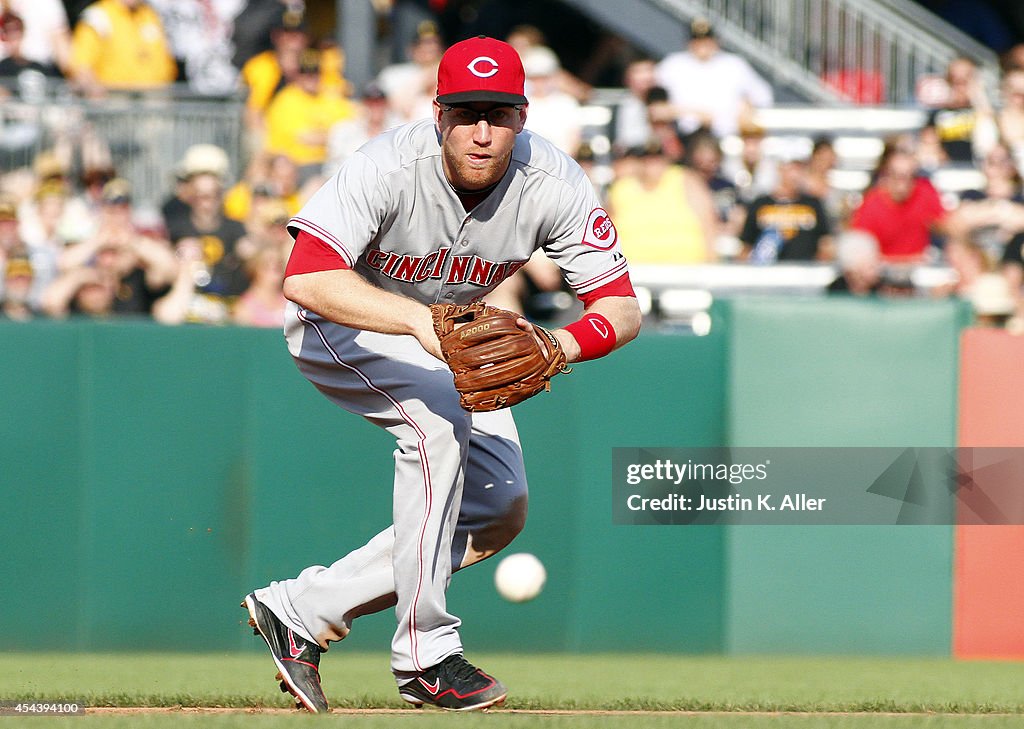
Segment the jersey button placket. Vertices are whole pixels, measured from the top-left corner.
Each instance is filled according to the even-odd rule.
[[[453,238],[453,243],[451,249],[452,254],[460,247],[464,248],[469,246],[469,241],[464,237],[466,230],[472,219],[467,215],[462,221],[456,234]],[[455,290],[450,290],[443,293],[449,286],[445,281],[451,268],[450,260],[446,265],[439,287],[438,295],[436,300],[446,299],[451,300],[455,298],[456,294]]]
[[[463,238],[458,245],[464,249],[470,246],[470,242],[467,238]],[[463,233],[471,222],[471,218],[467,216],[467,218],[464,222],[463,229]],[[449,292],[445,297],[450,299],[454,298],[455,294],[454,292]]]

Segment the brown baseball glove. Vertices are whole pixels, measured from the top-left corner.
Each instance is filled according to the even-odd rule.
[[[534,324],[535,333],[520,329],[516,324],[519,314],[478,302],[467,305],[435,304],[430,306],[435,330],[445,359],[452,371],[462,407],[469,411],[489,411],[512,406],[544,390],[550,390],[550,380],[554,375],[569,371],[564,351],[552,333]]]

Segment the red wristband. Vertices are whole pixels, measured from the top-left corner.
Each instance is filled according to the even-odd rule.
[[[613,350],[616,342],[616,334],[610,322],[603,316],[597,313],[587,313],[578,321],[563,328],[574,337],[581,349],[580,361],[596,359],[606,355]]]

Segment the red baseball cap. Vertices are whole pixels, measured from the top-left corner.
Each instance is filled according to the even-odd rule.
[[[510,104],[527,104],[528,100],[524,94],[525,74],[521,59],[517,51],[508,43],[485,36],[478,36],[452,45],[444,54],[438,67],[438,103],[451,104],[482,101]]]

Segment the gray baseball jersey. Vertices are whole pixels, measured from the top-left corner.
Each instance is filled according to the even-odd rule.
[[[528,490],[519,439],[510,410],[471,414],[460,408],[450,370],[410,336],[349,329],[292,303],[285,319],[289,348],[303,374],[333,402],[383,428],[396,438],[393,524],[364,545],[329,566],[310,566],[295,578],[273,583],[255,593],[289,628],[324,646],[347,635],[354,617],[395,605],[398,625],[392,644],[392,669],[401,681],[462,650],[457,618],[446,610],[445,591],[453,571],[484,559],[507,545],[523,526]],[[539,246],[560,266],[573,290],[585,295],[627,273],[614,228],[580,166],[545,140],[526,131],[518,134],[509,169],[491,193],[468,213],[442,172],[440,139],[432,122],[423,121],[397,128],[365,144],[310,200],[289,225],[294,235],[301,229],[329,244],[356,272],[383,289],[424,302],[465,302],[483,296],[525,263]],[[391,480],[389,476],[377,484],[350,484],[351,495]]]
[[[289,225],[304,230],[333,246],[349,266],[380,287],[426,303],[447,302],[462,303],[483,296],[523,265],[539,246],[561,268],[571,288],[582,295],[625,274],[627,265],[618,245],[615,230],[581,167],[543,138],[524,130],[517,136],[510,167],[493,192],[468,214],[443,174],[438,133],[432,121],[421,121],[392,130],[366,144],[313,196]]]

